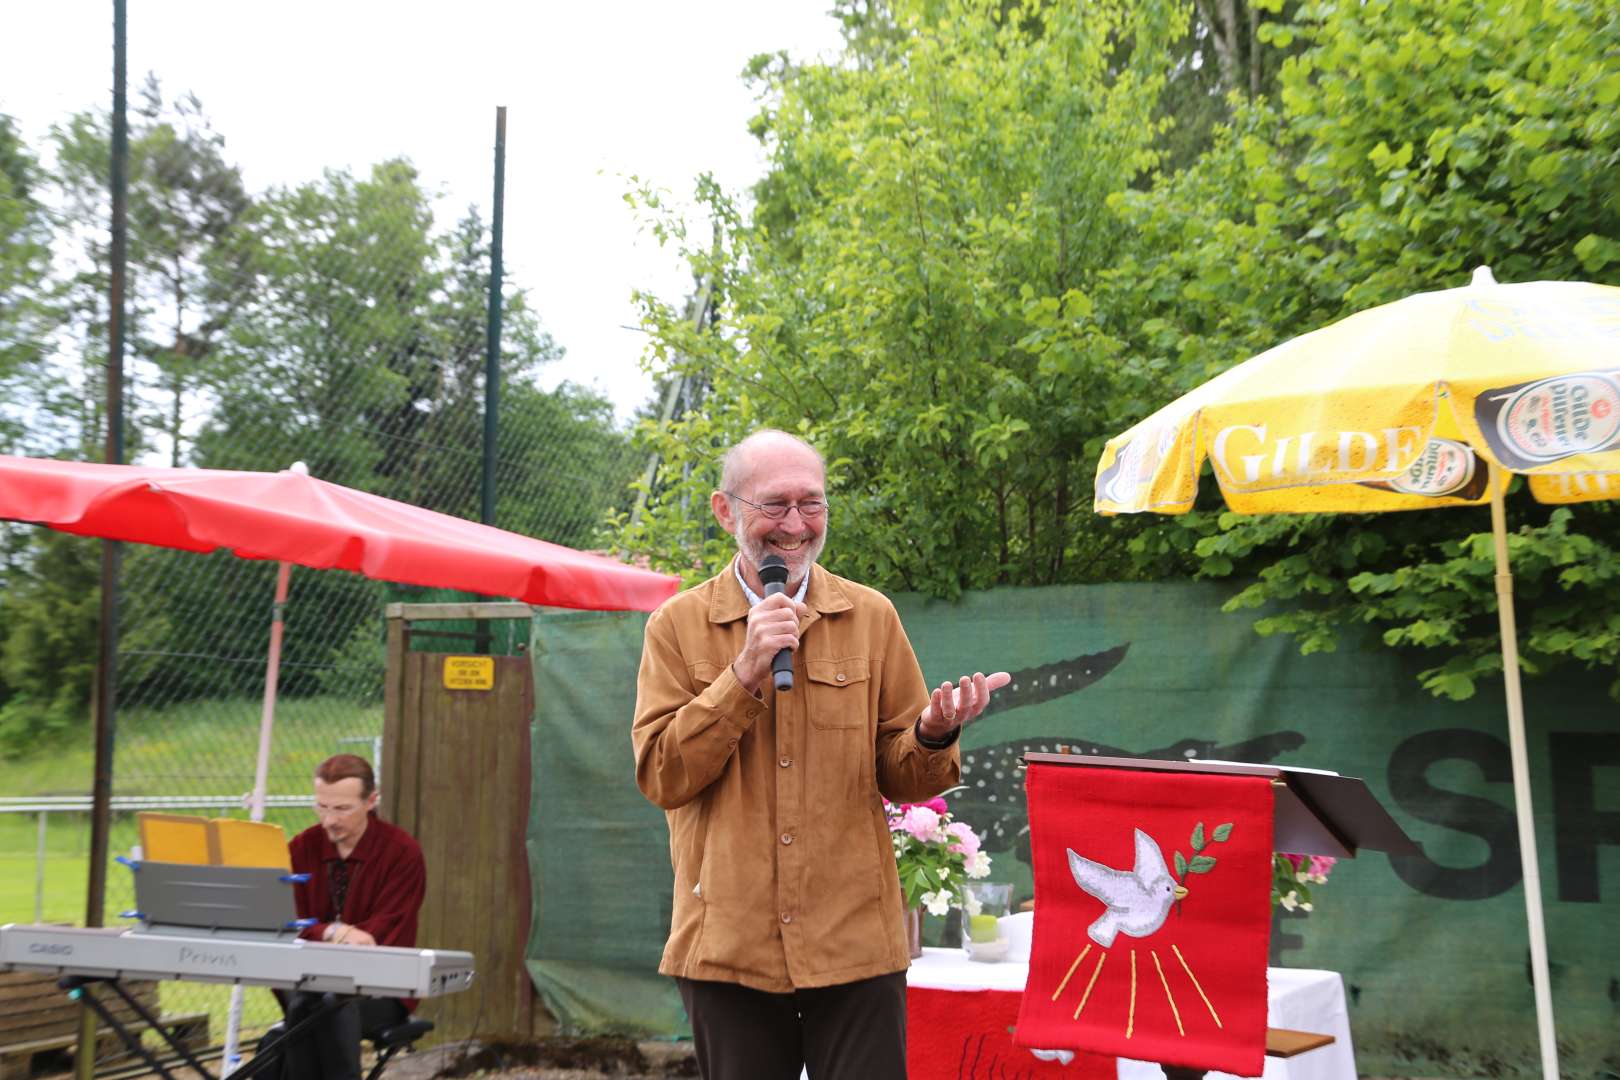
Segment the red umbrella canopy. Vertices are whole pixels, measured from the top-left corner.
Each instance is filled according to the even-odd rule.
[[[0,455],[0,518],[43,524],[64,532],[200,552],[224,548],[243,558],[285,561],[312,568],[349,570],[377,580],[462,590],[544,605],[593,610],[651,610],[678,590],[677,578],[287,471],[277,473],[107,465]]]

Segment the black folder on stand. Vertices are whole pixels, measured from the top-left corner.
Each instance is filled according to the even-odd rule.
[[[1086,754],[1029,753],[1024,754],[1024,762],[1088,768],[1103,767],[1160,772],[1186,772],[1225,775],[1260,775],[1273,780],[1275,809],[1273,850],[1352,859],[1361,849],[1403,855],[1418,855],[1422,853],[1360,779],[1312,769],[1218,761],[1195,761],[1108,757]]]

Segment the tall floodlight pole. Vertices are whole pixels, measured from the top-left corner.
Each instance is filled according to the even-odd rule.
[[[481,514],[481,523],[495,525],[495,476],[497,459],[498,411],[502,325],[503,233],[504,209],[504,168],[506,133],[506,107],[502,106],[496,109],[496,128],[490,269],[488,304]]]
[[[504,181],[506,126],[506,106],[496,108],[496,125],[490,266],[487,308],[486,365],[480,522],[493,526],[496,518],[496,474],[498,455],[500,369],[502,328]],[[488,620],[478,620],[475,625],[474,652],[487,655],[492,649]]]
[[[111,223],[108,304],[109,348],[106,364],[106,430],[104,458],[108,464],[124,463],[123,400],[124,311],[127,255],[127,174],[128,142],[126,96],[126,0],[113,0],[113,94],[109,181],[111,202]],[[90,928],[103,925],[110,832],[110,811],[115,723],[120,543],[103,539],[99,615],[99,656],[94,693],[94,758],[89,865],[85,922]],[[95,1015],[86,1005],[82,1008],[75,1074],[83,1080],[93,1076],[96,1042]]]

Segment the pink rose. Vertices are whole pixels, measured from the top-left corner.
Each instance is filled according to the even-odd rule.
[[[962,822],[952,822],[946,826],[946,832],[957,841],[949,845],[948,851],[971,855],[979,851],[980,847],[980,839],[970,826]]]
[[[901,822],[901,827],[919,841],[928,842],[934,839],[938,832],[940,823],[940,815],[925,805],[911,805],[906,810]]]
[[[1337,861],[1334,857],[1316,855],[1311,857],[1309,872],[1313,875],[1325,879]]]
[[[949,808],[947,802],[941,797],[936,796],[925,801],[921,805],[930,809],[942,816],[949,812]]]
[[[1307,857],[1303,855],[1291,853],[1282,853],[1284,857],[1289,861],[1296,873],[1303,869],[1306,864]]]

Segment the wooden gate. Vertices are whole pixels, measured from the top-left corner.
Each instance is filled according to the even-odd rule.
[[[418,930],[417,947],[467,950],[476,956],[477,974],[470,990],[422,1003],[417,1014],[436,1023],[432,1041],[452,1041],[473,1037],[521,1040],[555,1031],[555,1024],[536,997],[523,961],[532,913],[526,839],[530,802],[530,726],[533,713],[533,673],[526,655],[502,656],[410,651],[412,624],[426,622],[529,618],[528,605],[508,603],[389,604],[385,721],[380,784],[382,817],[409,831],[423,847],[428,885]],[[435,632],[423,626],[418,633],[425,638]]]

